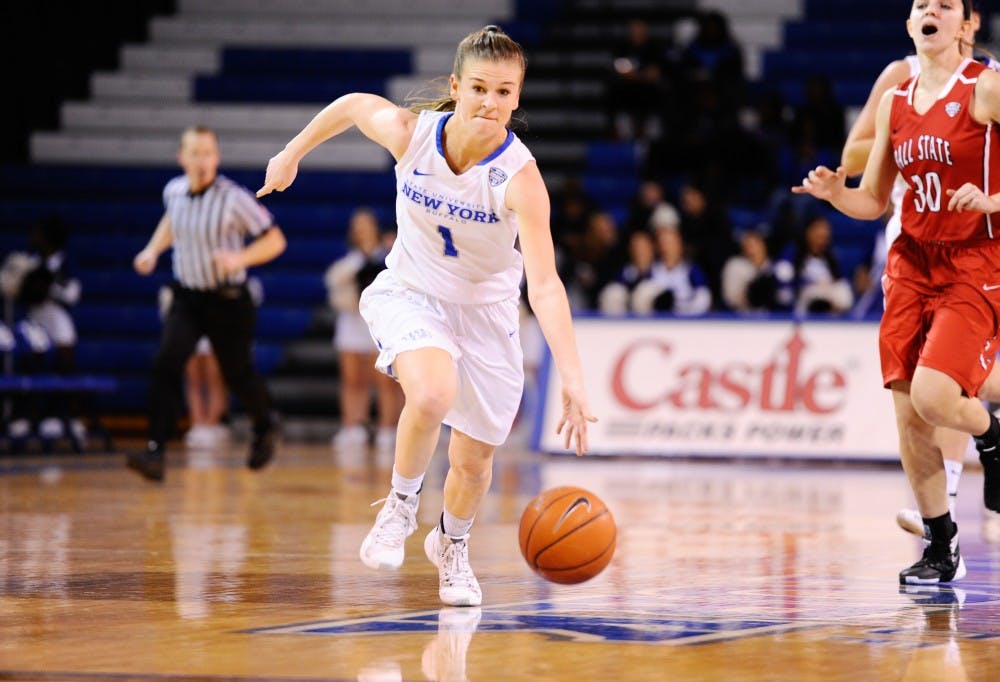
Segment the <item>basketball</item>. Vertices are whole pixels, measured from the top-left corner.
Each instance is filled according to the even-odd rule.
[[[575,584],[593,578],[607,566],[613,556],[616,544],[616,525],[610,512],[602,500],[589,491],[574,486],[561,486],[544,491],[532,500],[522,514],[519,529],[519,542],[522,555],[533,570],[547,580],[562,584]]]

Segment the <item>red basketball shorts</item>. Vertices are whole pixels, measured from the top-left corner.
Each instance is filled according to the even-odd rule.
[[[918,242],[904,233],[894,241],[889,253],[883,284],[886,306],[880,328],[879,343],[883,381],[887,388],[892,381],[911,380],[916,366],[920,365],[943,372],[955,380],[969,396],[975,396],[995,362],[997,350],[997,330],[1000,323],[1000,239],[948,244],[937,242]]]

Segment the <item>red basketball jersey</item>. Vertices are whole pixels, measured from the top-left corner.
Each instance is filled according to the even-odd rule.
[[[981,125],[971,115],[971,102],[979,74],[988,67],[968,58],[959,67],[938,98],[923,116],[913,108],[914,89],[919,75],[904,81],[895,89],[890,116],[891,146],[897,166],[908,186],[903,202],[902,231],[921,241],[960,241],[1000,237],[1000,218],[994,222],[989,215],[971,211],[959,212],[947,210],[949,199],[946,190],[956,190],[967,182],[973,183],[988,195],[996,191],[1000,184],[1000,140],[993,124]]]

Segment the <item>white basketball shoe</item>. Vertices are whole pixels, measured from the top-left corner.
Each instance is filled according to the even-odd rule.
[[[361,545],[360,558],[365,565],[374,569],[398,569],[403,563],[405,551],[405,539],[417,529],[416,514],[419,502],[419,495],[402,495],[391,488],[388,496],[382,500],[376,501],[373,505],[384,502],[372,528]]]
[[[426,556],[439,570],[439,595],[442,602],[451,606],[479,606],[483,600],[480,586],[469,564],[467,543],[468,535],[458,538],[449,538],[442,533],[439,526],[435,525],[425,539],[424,546]]]

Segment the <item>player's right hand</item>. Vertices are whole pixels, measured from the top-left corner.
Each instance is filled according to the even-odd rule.
[[[282,191],[292,184],[297,174],[298,162],[287,150],[283,150],[269,160],[266,171],[264,184],[256,193],[257,199],[275,191]]]
[[[133,268],[141,275],[149,275],[155,268],[157,260],[157,256],[147,249],[142,249],[135,257],[133,261]]]
[[[809,194],[821,200],[831,201],[845,186],[846,172],[843,166],[838,167],[835,172],[824,166],[819,166],[809,172],[800,185],[791,188],[792,192],[798,194]]]

